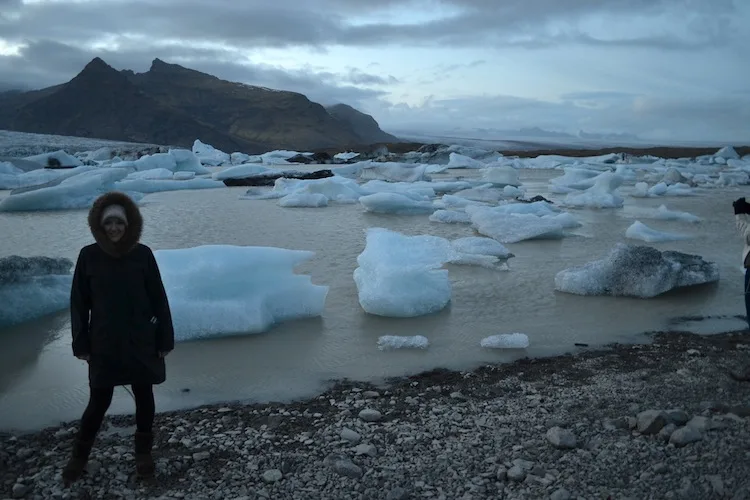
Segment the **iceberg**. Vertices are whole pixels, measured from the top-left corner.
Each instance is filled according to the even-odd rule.
[[[528,336],[522,333],[513,333],[509,334],[502,334],[490,336],[483,339],[480,342],[481,347],[495,349],[526,349],[529,345],[529,340]]]
[[[462,211],[452,210],[445,210],[441,209],[435,211],[430,215],[429,220],[432,222],[451,224],[470,224],[471,220],[470,215]]]
[[[452,241],[451,243],[458,252],[467,254],[493,256],[504,259],[513,257],[513,254],[502,244],[492,238],[480,237],[463,237]]]
[[[0,328],[18,324],[69,308],[70,290],[72,282],[71,268],[75,265],[71,260],[62,258],[9,256],[11,257],[0,258]]]
[[[525,240],[536,239],[560,239],[564,237],[562,224],[554,219],[543,218],[531,213],[510,213],[498,211],[501,207],[466,206],[465,211],[469,215],[473,225],[479,233],[490,237],[502,243],[514,243]]]
[[[675,241],[690,239],[690,236],[662,231],[659,231],[651,228],[639,221],[635,221],[632,225],[628,227],[625,234],[627,238],[640,240],[651,243]]]
[[[124,180],[115,183],[115,189],[125,192],[137,192],[147,194],[161,192],[183,190],[213,189],[222,188],[226,188],[224,183],[210,179],[202,178],[195,178],[186,180],[176,180],[172,179],[166,180],[158,180],[140,179]]]
[[[426,214],[434,212],[435,207],[431,201],[418,201],[411,198],[406,195],[398,193],[390,193],[382,192],[361,197],[359,201],[366,211],[370,212],[383,214],[412,215]]]
[[[426,349],[429,345],[429,340],[425,337],[420,335],[412,336],[404,336],[386,335],[378,338],[377,344],[378,350],[410,349]]]
[[[203,143],[200,140],[196,139],[192,147],[192,152],[199,160],[202,165],[219,166],[225,163],[229,163],[231,159],[230,155],[213,147],[213,146]]]
[[[367,230],[365,250],[357,257],[358,267],[354,270],[353,277],[357,288],[360,305],[369,314],[388,317],[416,317],[437,312],[446,307],[451,298],[452,291],[447,269],[441,269],[445,263],[455,258],[456,254],[448,240],[440,237],[428,235],[408,236],[383,228],[371,228]]]
[[[278,202],[279,206],[290,208],[318,208],[327,206],[329,200],[325,195],[318,193],[306,193],[296,192],[282,197]]]
[[[702,257],[675,251],[660,251],[652,247],[629,245],[618,243],[605,258],[561,271],[555,275],[555,287],[558,291],[585,296],[604,295],[643,298],[651,298],[679,287],[693,286],[718,281],[720,277],[718,264],[704,260]]]
[[[0,212],[78,209],[89,208],[100,195],[115,189],[115,183],[125,178],[131,172],[127,169],[115,168],[97,168],[63,179],[60,183],[54,185],[12,194],[0,201]],[[143,193],[128,192],[127,194],[136,201],[141,201]],[[146,182],[159,182],[157,181],[142,181]]]
[[[267,331],[274,325],[288,320],[321,316],[330,287],[313,285],[310,276],[295,274],[294,267],[314,256],[314,252],[268,247],[248,247],[225,245],[206,245],[187,249],[158,250],[154,252],[162,275],[172,311],[176,340],[183,341],[196,339],[259,333]]]
[[[624,179],[620,176],[610,172],[606,172],[596,177],[593,185],[582,192],[573,192],[568,194],[564,201],[564,205],[571,207],[600,208],[619,208],[623,206],[624,200],[617,192],[617,188],[623,183]]]

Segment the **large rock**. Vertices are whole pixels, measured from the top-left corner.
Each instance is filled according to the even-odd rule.
[[[606,258],[561,271],[555,277],[555,288],[559,291],[581,295],[603,295],[651,298],[676,288],[699,285],[718,281],[720,277],[718,265],[699,256],[675,251],[662,251],[646,246],[630,245],[618,243]]]
[[[307,180],[327,178],[334,175],[332,171],[327,169],[310,172],[291,171],[269,172],[264,172],[247,176],[249,177],[223,179],[224,184],[227,186],[273,186],[276,180],[280,178]]]
[[[14,255],[8,257],[0,258],[0,285],[21,282],[33,277],[48,275],[68,275],[73,265],[72,261],[66,258],[55,258],[39,256],[37,257],[23,257]]]

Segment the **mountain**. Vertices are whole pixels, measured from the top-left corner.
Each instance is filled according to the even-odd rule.
[[[386,143],[399,142],[398,138],[381,130],[377,122],[372,116],[359,111],[349,105],[343,104],[337,104],[326,108],[329,113],[334,117],[348,124],[357,135],[371,139],[370,142],[384,142]]]
[[[222,80],[214,76],[155,59],[148,72],[117,71],[96,57],[72,80],[64,84],[36,91],[0,94],[0,129],[160,144],[190,147],[196,138],[223,150],[233,152],[259,153],[274,149],[305,150],[330,147],[344,148],[380,142],[383,136],[393,139],[377,126],[355,128],[349,121],[335,117],[322,106],[299,93],[275,90]]]

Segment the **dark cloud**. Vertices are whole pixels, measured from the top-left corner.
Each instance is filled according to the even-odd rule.
[[[162,38],[220,41],[250,47],[324,46],[328,44],[355,45],[383,45],[408,43],[414,45],[450,44],[467,46],[494,43],[504,46],[543,47],[564,43],[645,46],[679,49],[691,49],[725,43],[729,24],[737,8],[732,0],[712,0],[711,5],[697,0],[566,0],[526,0],[522,1],[470,0],[418,1],[401,3],[424,9],[431,4],[450,5],[456,13],[451,17],[407,26],[383,22],[351,25],[351,16],[384,9],[399,2],[324,0],[301,2],[289,0],[241,2],[234,0],[140,0],[127,2],[118,0],[89,2],[58,1],[19,5],[9,10],[18,14],[0,20],[0,32],[4,38],[16,40],[46,38],[75,42],[90,40],[108,33],[130,33]],[[645,17],[663,15],[672,18],[685,12],[687,3],[691,16],[683,22],[692,22],[689,36],[672,33],[661,26],[652,31],[607,39],[587,33],[579,24],[591,16],[605,16],[605,22],[628,23]]]

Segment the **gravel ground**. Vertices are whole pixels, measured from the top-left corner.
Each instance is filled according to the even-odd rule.
[[[150,485],[135,481],[131,431],[132,417],[109,417],[92,455],[87,476],[67,490],[60,481],[60,471],[67,458],[75,423],[20,436],[0,435],[0,498],[59,499],[73,498],[244,499],[554,499],[679,499],[750,498],[750,383],[735,382],[726,370],[750,362],[750,334],[732,333],[710,336],[656,332],[652,344],[615,345],[603,350],[582,350],[568,355],[485,367],[469,372],[435,371],[389,382],[383,387],[345,381],[314,399],[286,404],[212,406],[157,415],[157,483]]]

